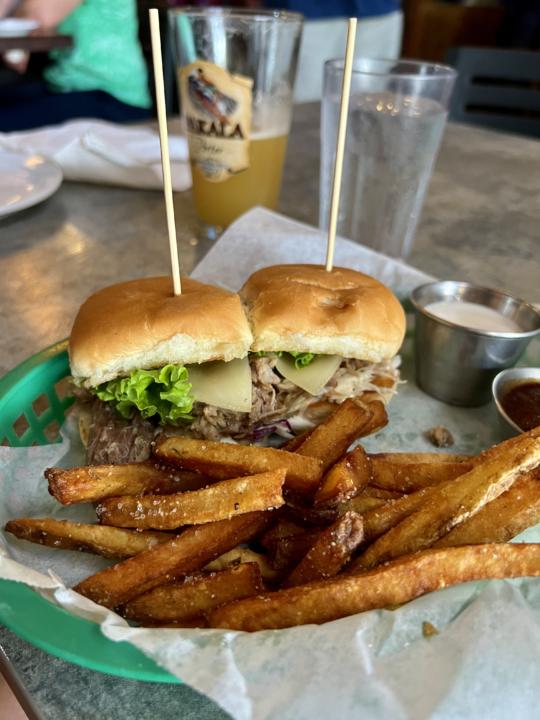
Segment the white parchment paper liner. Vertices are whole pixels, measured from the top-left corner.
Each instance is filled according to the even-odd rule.
[[[540,699],[540,582],[533,580],[497,581],[467,584],[428,595],[394,611],[374,611],[323,625],[251,634],[213,630],[131,629],[123,619],[66,588],[109,564],[102,558],[32,545],[5,534],[0,536],[0,577],[27,583],[73,613],[99,623],[103,632],[110,640],[131,642],[165,669],[211,698],[238,720],[338,718],[409,719],[433,718],[437,720],[537,718]],[[278,262],[323,262],[325,238],[315,229],[257,208],[235,223],[193,273],[193,277],[237,289],[254,269]],[[469,410],[448,407],[422,394],[411,381],[406,383],[390,407],[390,426],[364,443],[370,449],[431,451],[422,431],[435,424],[444,424],[455,436],[454,452],[475,452],[500,439],[492,407]],[[71,466],[82,462],[82,453],[72,422],[65,423],[62,444],[18,449],[0,447],[0,525],[17,516],[46,516],[92,521],[92,506],[62,508],[47,492],[42,470],[51,465]],[[336,263],[351,266],[379,277],[403,297],[429,277],[403,264],[341,239],[337,244]],[[411,380],[410,346],[404,346],[404,378]],[[421,624],[429,620],[440,634],[424,639]],[[540,542],[540,526],[526,532],[520,540]],[[539,363],[539,343],[530,348],[528,362]]]

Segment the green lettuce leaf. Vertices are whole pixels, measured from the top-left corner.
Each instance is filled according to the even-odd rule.
[[[293,358],[296,369],[300,369],[307,366],[315,359],[316,355],[312,353],[306,352],[289,352],[288,354]]]
[[[317,356],[316,354],[307,352],[292,352],[278,351],[274,352],[260,351],[249,353],[253,356],[262,357],[273,355],[280,357],[284,355],[289,355],[294,361],[295,366],[297,369],[301,369],[309,365]]]
[[[121,416],[127,419],[131,418],[135,410],[139,411],[144,418],[158,417],[160,424],[178,424],[183,421],[188,421],[192,419],[190,415],[193,405],[194,399],[190,393],[191,387],[189,381],[188,370],[182,365],[169,364],[160,369],[152,370],[133,370],[128,377],[120,378],[104,383],[93,389],[98,398],[111,404]]]

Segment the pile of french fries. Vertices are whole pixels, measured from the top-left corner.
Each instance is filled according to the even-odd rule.
[[[76,585],[75,590],[140,625],[154,627],[215,627],[252,631],[328,621],[375,608],[392,608],[431,591],[471,580],[540,575],[540,544],[511,544],[507,542],[528,527],[540,522],[540,427],[497,445],[474,457],[443,454],[367,454],[360,444],[348,452],[351,444],[386,424],[385,408],[377,400],[361,406],[350,400],[340,405],[322,424],[279,449],[211,442],[175,436],[158,439],[152,462],[46,470],[50,493],[62,504],[95,502],[98,524],[86,524],[48,519],[22,518],[8,522],[5,529],[19,538],[53,547],[96,553],[117,562]]]

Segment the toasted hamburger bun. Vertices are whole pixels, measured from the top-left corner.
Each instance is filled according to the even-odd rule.
[[[69,342],[71,371],[74,378],[84,379],[86,386],[94,386],[120,376],[128,375],[132,370],[156,368],[169,363],[191,364],[217,360],[227,361],[247,356],[252,340],[251,332],[238,295],[217,287],[204,284],[186,277],[182,278],[182,294],[174,297],[172,282],[169,277],[154,277],[129,281],[107,287],[90,296],[82,305],[75,319]]]
[[[323,266],[297,264],[266,267],[252,274],[241,289],[240,294],[250,322],[253,335],[252,351],[292,351],[335,355],[374,362],[378,362],[393,357],[398,351],[405,335],[405,316],[402,306],[392,292],[376,279],[351,269],[336,267],[328,273]]]

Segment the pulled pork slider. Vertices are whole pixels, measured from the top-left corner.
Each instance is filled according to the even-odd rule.
[[[254,390],[250,422],[255,439],[267,433],[276,432],[286,437],[313,426],[327,415],[335,405],[350,397],[360,402],[376,397],[386,404],[396,391],[399,375],[399,350],[405,334],[405,316],[402,306],[392,292],[376,279],[351,269],[337,267],[328,273],[323,266],[302,264],[265,267],[251,275],[240,291],[253,334],[250,358]]]
[[[211,407],[210,419],[221,412],[248,417],[252,408],[251,374],[248,356],[252,335],[238,295],[188,278],[182,278],[182,295],[174,296],[170,277],[154,277],[125,282],[107,287],[90,296],[81,307],[75,319],[69,342],[71,372],[79,401],[77,405],[81,437],[87,448],[87,462],[92,463],[110,463],[140,461],[149,457],[151,444],[156,432],[188,430],[196,436],[206,437],[209,424],[202,412]],[[212,429],[217,433],[216,424],[209,423]]]

